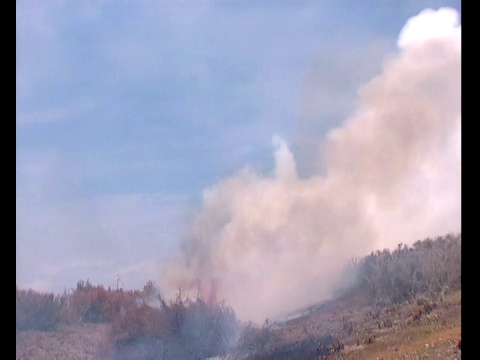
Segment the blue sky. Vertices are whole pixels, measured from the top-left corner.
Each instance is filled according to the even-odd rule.
[[[398,35],[407,19],[425,8],[453,7],[460,11],[460,1],[333,1],[136,1],[48,1],[17,0],[16,51],[16,273],[17,285],[44,291],[61,291],[72,288],[80,278],[113,287],[117,273],[125,287],[140,288],[149,280],[156,280],[162,263],[172,258],[177,250],[182,232],[206,189],[248,164],[261,174],[273,172],[272,138],[278,134],[288,143],[295,157],[300,176],[307,177],[318,170],[315,147],[328,130],[340,124],[354,110],[357,88],[379,73],[386,58],[395,52]]]

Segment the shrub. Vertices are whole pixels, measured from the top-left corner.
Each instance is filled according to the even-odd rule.
[[[454,236],[450,234],[433,240],[429,238],[422,241],[417,241],[411,248],[401,244],[392,253],[387,249],[373,253],[359,261],[357,265],[358,275],[356,285],[357,291],[369,294],[370,298],[378,303],[397,303],[424,295],[439,297],[448,289],[457,291],[461,286],[461,235]]]
[[[45,331],[54,330],[57,326],[60,319],[60,314],[61,302],[59,297],[48,293],[39,293],[32,290],[23,290],[16,288],[16,331],[34,330]]]
[[[167,305],[159,296],[160,303],[158,307],[153,307],[143,302],[138,302],[127,310],[123,315],[113,322],[113,329],[118,348],[118,353],[125,357],[126,349],[134,348],[147,354],[162,354],[161,358],[169,359],[184,358],[206,358],[226,354],[232,345],[236,334],[237,324],[235,314],[231,308],[219,303],[208,306],[200,297],[194,301],[187,299],[182,299],[180,293],[176,300]]]

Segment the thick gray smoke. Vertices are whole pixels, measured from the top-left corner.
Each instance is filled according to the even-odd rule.
[[[287,144],[278,136],[274,136],[275,168],[272,176],[264,176],[247,167],[205,191],[202,208],[194,219],[184,242],[185,262],[169,267],[165,285],[167,289],[199,292],[221,298],[234,308],[240,319],[259,321],[329,297],[346,261],[353,256],[364,256],[373,250],[394,247],[398,242],[409,243],[425,237],[460,231],[460,145],[461,115],[460,96],[461,30],[457,13],[450,8],[436,11],[426,10],[408,21],[401,33],[398,42],[399,52],[385,62],[382,72],[358,91],[356,110],[340,127],[330,131],[318,146],[326,173],[301,178],[297,175],[295,159]]]

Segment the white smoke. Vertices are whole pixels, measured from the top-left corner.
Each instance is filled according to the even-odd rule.
[[[345,262],[353,256],[363,256],[376,249],[395,246],[399,242],[408,243],[431,236],[460,231],[460,119],[460,38],[461,30],[457,13],[449,8],[436,11],[426,10],[407,21],[398,41],[399,53],[385,62],[382,72],[359,90],[357,109],[340,127],[330,131],[319,146],[328,173],[302,178],[298,176],[294,157],[285,141],[275,135],[275,170],[271,176],[262,176],[247,167],[205,191],[202,209],[195,217],[184,244],[186,262],[170,267],[165,284],[168,289],[208,289],[214,283],[219,296],[234,308],[239,318],[259,322],[329,296]]]

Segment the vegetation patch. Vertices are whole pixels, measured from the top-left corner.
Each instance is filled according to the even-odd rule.
[[[330,301],[310,307],[291,320],[280,322],[265,321],[263,327],[238,321],[233,309],[223,302],[207,303],[201,298],[191,299],[184,297],[180,290],[176,299],[169,302],[165,301],[152,282],[147,282],[142,291],[105,288],[101,285],[93,285],[88,281],[79,281],[74,289],[61,295],[39,293],[32,290],[16,289],[16,322],[17,358],[49,359],[58,357],[113,360],[130,359],[203,359],[211,358],[248,359],[316,359],[420,358],[427,355],[431,358],[456,359],[461,356],[461,276],[460,271],[461,235],[449,235],[417,242],[411,248],[401,244],[393,251],[385,250],[375,252],[360,260],[351,260],[350,269],[355,275],[352,285]]]

